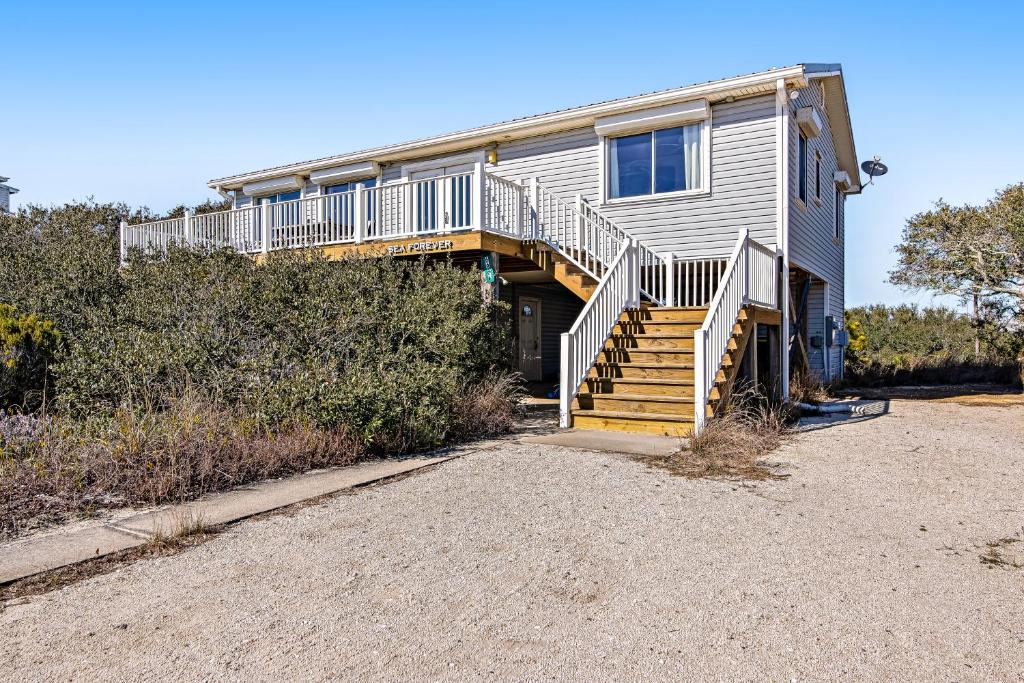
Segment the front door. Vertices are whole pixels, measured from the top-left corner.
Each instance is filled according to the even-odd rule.
[[[527,381],[538,381],[542,379],[541,312],[541,299],[520,297],[519,302],[518,318],[519,346],[519,368]]]
[[[434,168],[411,173],[409,179],[413,181],[412,194],[412,202],[413,228],[415,232],[440,232],[469,227],[471,223],[471,176],[461,175],[472,171],[473,164],[462,164]]]

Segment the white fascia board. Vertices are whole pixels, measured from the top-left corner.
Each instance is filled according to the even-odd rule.
[[[683,101],[689,101],[703,97],[715,101],[729,96],[742,97],[751,95],[753,90],[765,88],[763,95],[773,91],[776,79],[781,78],[794,87],[805,87],[807,82],[802,64],[743,76],[569,109],[466,130],[444,135],[292,164],[210,180],[208,186],[213,187],[217,185],[233,188],[241,184],[281,174],[307,174],[314,170],[372,158],[378,162],[393,161],[416,156],[441,153],[499,141],[504,142],[510,140],[591,125],[597,117]]]
[[[599,137],[641,131],[647,131],[671,127],[676,125],[705,120],[709,117],[710,108],[706,99],[692,101],[641,110],[595,119],[594,127]]]
[[[342,183],[347,181],[366,178],[377,175],[378,169],[377,164],[373,161],[364,161],[317,170],[310,173],[309,177],[312,182],[320,186]]]
[[[296,175],[285,176],[285,177],[274,178],[243,184],[242,189],[243,193],[249,196],[261,196],[299,190],[304,186],[302,178]]]
[[[797,108],[796,116],[796,120],[801,129],[808,138],[818,137],[823,129],[823,123],[815,108],[811,106]]]

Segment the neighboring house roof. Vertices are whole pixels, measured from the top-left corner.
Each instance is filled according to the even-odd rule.
[[[387,162],[450,152],[592,125],[597,117],[604,116],[702,98],[712,103],[725,100],[774,93],[780,79],[789,90],[806,87],[811,80],[822,79],[826,96],[826,111],[839,112],[838,121],[829,118],[840,167],[858,182],[857,160],[840,64],[799,64],[790,67],[776,68],[756,73],[575,107],[412,141],[270,168],[258,171],[210,180],[207,186],[220,190],[240,189],[243,184],[289,175],[303,175],[320,169],[365,161]]]

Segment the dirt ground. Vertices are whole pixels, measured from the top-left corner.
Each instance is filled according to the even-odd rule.
[[[295,512],[242,523],[175,556],[141,561],[49,594],[9,602],[0,615],[0,679],[24,681],[197,679],[262,680],[605,680],[638,679],[891,680],[1024,680],[1024,405],[967,405],[937,400],[877,400],[862,417],[812,421],[771,460],[784,479],[752,482],[690,480],[618,455],[515,442],[450,462],[423,474],[331,499]]]

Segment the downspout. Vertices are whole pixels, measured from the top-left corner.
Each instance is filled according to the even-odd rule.
[[[790,296],[789,287],[789,120],[790,112],[789,99],[784,79],[777,79],[776,84],[776,188],[777,252],[781,259],[779,292],[781,311],[781,320],[779,346],[781,353],[781,393],[784,400],[789,398],[789,341],[790,333],[789,300]]]

